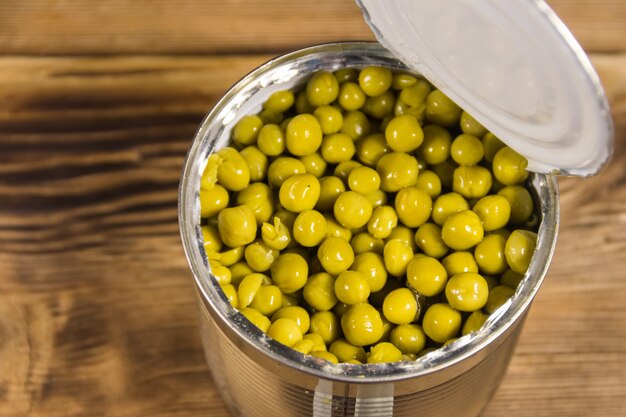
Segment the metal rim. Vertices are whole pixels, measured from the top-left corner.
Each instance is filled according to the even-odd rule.
[[[456,342],[429,354],[415,362],[402,362],[387,364],[335,365],[308,355],[303,355],[281,344],[270,339],[229,305],[217,283],[211,276],[203,247],[199,218],[199,180],[206,158],[219,144],[214,132],[223,132],[243,101],[237,99],[240,94],[253,94],[264,86],[258,83],[262,77],[274,71],[284,73],[297,62],[304,61],[303,68],[311,70],[329,64],[330,60],[338,68],[347,64],[342,57],[347,56],[359,57],[370,63],[387,64],[392,67],[413,73],[377,43],[365,42],[346,42],[320,45],[298,50],[278,57],[258,67],[234,85],[215,106],[203,121],[195,136],[185,161],[179,188],[179,226],[184,250],[200,297],[221,329],[225,331],[234,343],[248,353],[262,355],[284,366],[321,378],[350,383],[368,383],[391,382],[436,373],[471,357],[477,357],[483,349],[494,342],[525,314],[545,276],[555,249],[559,215],[557,182],[553,175],[532,174],[530,181],[537,194],[536,198],[541,204],[541,222],[537,247],[525,279],[511,299],[491,316],[481,330],[473,334],[459,338]],[[295,76],[301,79],[305,77],[305,73]]]

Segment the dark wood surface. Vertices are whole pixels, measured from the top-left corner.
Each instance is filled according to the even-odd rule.
[[[228,416],[204,362],[198,333],[192,283],[180,243],[176,220],[177,185],[185,152],[202,117],[233,82],[275,53],[323,41],[372,38],[351,0],[306,2],[185,0],[177,3],[162,1],[6,0],[0,3],[0,417],[42,416]],[[626,416],[626,136],[626,3],[622,1],[550,1],[591,54],[611,102],[616,134],[614,159],[599,176],[589,179],[560,179],[562,212],[559,242],[551,271],[534,304],[506,378],[486,412],[485,417]]]

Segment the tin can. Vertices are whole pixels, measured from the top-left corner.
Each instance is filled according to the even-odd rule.
[[[231,88],[202,122],[186,159],[179,190],[179,222],[184,249],[194,278],[195,293],[200,312],[201,332],[206,358],[215,383],[232,415],[245,417],[300,416],[329,417],[334,416],[375,417],[422,415],[432,417],[444,416],[467,417],[479,415],[495,392],[507,368],[531,304],[548,270],[556,243],[559,213],[557,183],[554,175],[531,174],[528,183],[534,198],[539,225],[537,246],[528,271],[512,298],[491,315],[481,330],[466,336],[413,362],[359,365],[333,364],[308,355],[303,355],[272,340],[231,307],[211,273],[203,247],[199,201],[200,179],[209,154],[229,143],[231,127],[244,115],[257,113],[266,99],[275,91],[296,88],[304,83],[313,72],[321,70],[332,71],[346,67],[384,66],[394,70],[414,73],[378,43],[346,42],[309,47],[278,57],[257,68]]]

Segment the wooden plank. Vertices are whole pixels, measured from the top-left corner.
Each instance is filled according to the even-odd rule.
[[[0,170],[0,417],[115,416],[229,416],[205,366],[199,339],[190,276],[180,244],[176,221],[176,191],[183,157],[199,121],[219,96],[236,80],[268,56],[220,57],[0,58]],[[610,97],[616,130],[616,152],[612,163],[598,176],[589,180],[562,179],[562,215],[559,244],[550,273],[535,302],[507,376],[484,416],[533,417],[616,417],[625,415],[626,377],[626,311],[623,307],[626,255],[626,54],[592,57]]]
[[[308,45],[341,40],[372,40],[373,36],[353,0],[282,1],[276,0],[181,0],[174,3],[168,0],[111,0],[95,3],[89,0],[5,0],[0,3],[0,54],[151,54],[155,53],[186,54],[261,52],[282,52]],[[621,0],[552,0],[548,1],[588,51],[624,51],[626,46],[626,3]]]

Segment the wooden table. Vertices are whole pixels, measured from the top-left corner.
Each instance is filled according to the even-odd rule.
[[[97,2],[86,0],[3,0],[0,9],[0,416],[228,416],[211,380],[201,351],[191,280],[179,239],[176,214],[177,185],[184,156],[201,118],[234,81],[272,55],[319,42],[373,38],[353,1],[201,0],[113,0]],[[591,55],[611,102],[616,134],[614,159],[597,178],[560,180],[562,211],[559,246],[549,275],[536,300],[506,378],[484,416],[596,416],[626,416],[626,122],[626,3],[622,0],[554,0],[550,2]]]

